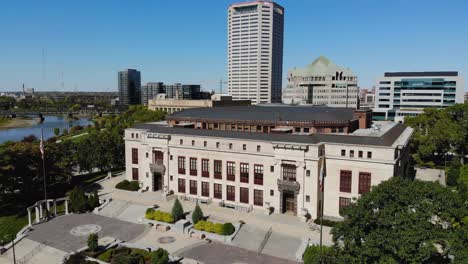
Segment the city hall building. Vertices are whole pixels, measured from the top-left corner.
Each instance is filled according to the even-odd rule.
[[[169,115],[167,124],[150,123],[138,125],[125,131],[126,157],[126,179],[139,181],[144,191],[161,191],[167,194],[173,193],[182,198],[202,202],[209,202],[240,210],[268,210],[277,213],[285,213],[305,217],[317,218],[321,212],[321,188],[324,192],[324,201],[323,212],[325,217],[333,219],[340,218],[340,211],[363,193],[369,191],[371,187],[394,176],[405,174],[408,166],[408,148],[412,130],[401,123],[382,123],[348,133],[302,133],[289,133],[285,130],[267,131],[224,130],[212,127],[200,128],[186,124],[175,124]],[[260,112],[251,111],[250,118],[260,124],[273,119],[274,111]],[[221,114],[211,116],[218,118],[224,114],[224,122],[230,122],[238,116],[221,110]],[[282,108],[283,117],[295,116],[293,107]],[[326,173],[325,182],[321,183],[320,170]],[[311,111],[328,111],[325,106]],[[198,111],[192,109],[179,112],[178,116],[187,111]],[[211,108],[210,111],[216,111],[222,108]],[[334,116],[327,116],[332,123]]]

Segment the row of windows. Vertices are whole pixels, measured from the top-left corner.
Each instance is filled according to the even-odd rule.
[[[350,150],[349,153],[349,157],[355,157],[355,152],[354,150]],[[364,152],[360,150],[359,152],[358,150],[358,156],[359,158],[363,158]],[[341,151],[341,156],[346,156],[346,151],[347,150],[343,149]],[[367,152],[367,158],[372,158],[372,152],[368,151]]]
[[[347,170],[341,170],[340,173],[340,192],[342,192],[351,193],[352,189],[352,172]],[[359,174],[358,193],[360,194],[371,191],[370,190],[371,184],[371,174],[367,172],[359,172]]]
[[[226,179],[229,181],[236,181],[236,163],[233,161],[226,161]],[[250,166],[249,163],[245,163],[241,162],[239,167],[240,167],[239,174],[240,178],[240,182],[245,183],[249,183],[249,170]],[[263,178],[264,170],[263,165],[259,164],[254,164],[254,184],[263,185]],[[223,165],[221,160],[213,160],[213,175],[214,179],[222,179],[222,165]],[[201,177],[210,177],[210,159],[201,159]],[[189,174],[192,176],[198,176],[197,163],[197,158],[191,157],[189,159]],[[186,173],[186,158],[183,156],[178,156],[178,173],[185,175]],[[272,173],[275,168],[271,168]]]
[[[233,124],[231,126],[231,130],[242,129],[242,128],[241,124],[240,127]],[[212,126],[207,129],[217,129],[218,127],[218,123],[213,123],[215,124],[209,124]],[[247,151],[247,144],[242,144],[242,150]],[[261,151],[261,146],[259,145],[256,146],[256,151],[259,152]],[[208,147],[208,143],[207,141],[203,141],[203,147]],[[215,148],[220,148],[221,145],[220,142],[216,142],[215,146],[217,147]],[[233,149],[233,143],[228,143],[228,147],[229,149]],[[183,139],[180,139],[179,142],[180,146],[184,144]],[[192,146],[195,146],[195,140],[192,140],[191,143]],[[246,125],[248,126],[245,126],[245,129],[250,129],[250,126]],[[257,130],[261,130],[261,126],[257,126]],[[224,129],[224,124],[222,124],[222,129]]]
[[[243,187],[239,187],[239,202],[249,204],[249,188]],[[263,190],[254,189],[253,192],[254,195],[253,200],[254,205],[263,206]],[[218,199],[223,199],[223,191],[222,184],[214,183],[213,186],[213,198]],[[235,186],[227,185],[225,186],[226,194],[226,200],[236,202],[235,195]],[[206,197],[210,197],[210,183],[201,181],[201,191],[200,195]],[[189,180],[189,194],[194,195],[199,195],[198,190],[198,182],[195,180]],[[178,193],[186,193],[186,180],[179,178],[178,181]]]

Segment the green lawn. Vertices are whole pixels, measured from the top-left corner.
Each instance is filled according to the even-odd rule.
[[[27,214],[20,216],[14,215],[0,216],[0,244],[4,244],[9,242],[5,240],[5,236],[9,236],[16,235],[16,233],[20,231],[22,228],[28,224]]]

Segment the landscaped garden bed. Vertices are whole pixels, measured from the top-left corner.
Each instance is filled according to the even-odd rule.
[[[137,191],[140,189],[139,182],[137,181],[131,181],[131,182],[127,180],[124,180],[116,184],[115,188],[123,190],[132,191]]]
[[[161,248],[155,251],[151,252],[147,250],[135,248],[123,247],[113,247],[100,252],[93,252],[88,250],[81,252],[85,255],[99,260],[108,263],[115,263],[130,264],[134,263],[143,264],[151,264],[156,263],[161,264],[165,264],[169,262],[169,255],[167,251]]]
[[[154,210],[153,208],[149,208],[146,210],[145,217],[146,219],[150,220],[154,220],[159,222],[170,223],[170,224],[174,223],[174,218],[171,213],[164,212],[160,210]]]
[[[195,229],[200,231],[204,231],[220,235],[228,236],[234,233],[235,232],[235,228],[233,224],[228,222],[223,224],[210,222],[211,221],[199,220],[194,226]]]

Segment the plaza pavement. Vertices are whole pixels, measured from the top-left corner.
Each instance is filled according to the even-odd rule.
[[[15,245],[16,263],[29,264],[43,264],[62,263],[62,261],[67,254],[66,252],[60,250],[46,245],[45,242],[41,243],[25,238]],[[13,263],[13,250],[9,250],[4,254],[0,256],[0,264],[9,263]]]
[[[124,241],[131,241],[137,238],[150,228],[143,225],[132,224],[118,219],[106,217],[90,213],[85,214],[73,214],[57,217],[47,222],[33,226],[33,230],[28,235],[28,239],[41,243],[45,243],[47,245],[66,252],[71,252],[86,246],[87,236],[76,236],[71,234],[70,232],[74,227],[91,224],[100,226],[102,228],[98,233],[99,237],[110,237]]]

